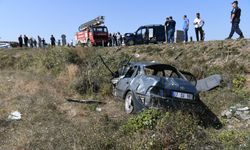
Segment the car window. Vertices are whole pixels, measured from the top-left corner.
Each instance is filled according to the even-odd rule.
[[[154,32],[153,28],[149,28],[149,38],[153,38],[154,36]]]
[[[131,66],[125,75],[125,78],[129,78],[133,76],[134,75],[135,77],[138,73],[138,71],[137,66],[132,66],[132,68]]]
[[[163,71],[156,71],[155,75],[157,76],[164,77],[165,77],[165,72]]]
[[[135,72],[134,76],[136,77],[137,75],[141,73],[140,67],[135,66],[136,71]]]
[[[144,39],[147,35],[147,31],[144,27],[142,30],[142,35]]]
[[[165,76],[166,77],[170,77],[172,75],[173,71],[171,70],[164,70]]]
[[[149,68],[144,68],[144,71],[146,76],[150,76],[154,74],[154,70]]]
[[[141,29],[137,31],[136,34],[137,35],[141,35],[142,33],[142,29]]]
[[[164,70],[157,68],[146,68],[148,67],[144,68],[145,75],[150,76],[155,76],[164,77],[179,78],[179,75],[174,71],[170,69],[162,69]]]

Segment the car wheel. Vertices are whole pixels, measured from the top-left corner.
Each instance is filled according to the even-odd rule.
[[[133,96],[131,91],[127,93],[125,99],[125,110],[127,114],[129,114],[133,113],[134,109]]]
[[[134,45],[134,41],[132,40],[131,39],[128,43],[129,47],[130,46]]]
[[[112,92],[113,96],[117,96],[117,92],[114,86],[113,87]]]
[[[90,47],[92,47],[93,46],[90,40],[87,41],[87,46]]]

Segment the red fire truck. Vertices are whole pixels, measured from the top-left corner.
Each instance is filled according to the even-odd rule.
[[[90,21],[83,24],[78,28],[79,32],[77,32],[75,37],[78,44],[86,46],[107,46],[109,38],[108,30],[109,29],[105,26],[101,24],[104,24],[104,16],[100,16]]]

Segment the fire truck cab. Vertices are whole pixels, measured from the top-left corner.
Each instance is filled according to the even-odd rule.
[[[79,32],[76,33],[76,40],[78,44],[86,46],[107,46],[109,38],[108,30],[109,29],[105,26],[101,24],[104,24],[104,16],[100,16],[86,23],[82,24],[79,28]]]

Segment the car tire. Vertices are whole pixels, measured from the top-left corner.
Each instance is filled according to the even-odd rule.
[[[93,45],[89,39],[87,42],[87,46],[90,47],[94,46]]]
[[[134,45],[134,41],[133,40],[129,40],[128,42],[128,46],[130,46]]]
[[[113,85],[112,90],[112,95],[116,97],[117,97],[117,91]]]
[[[130,91],[126,94],[125,99],[125,112],[128,114],[132,114],[135,110],[134,102],[133,99],[133,95],[131,91]]]

